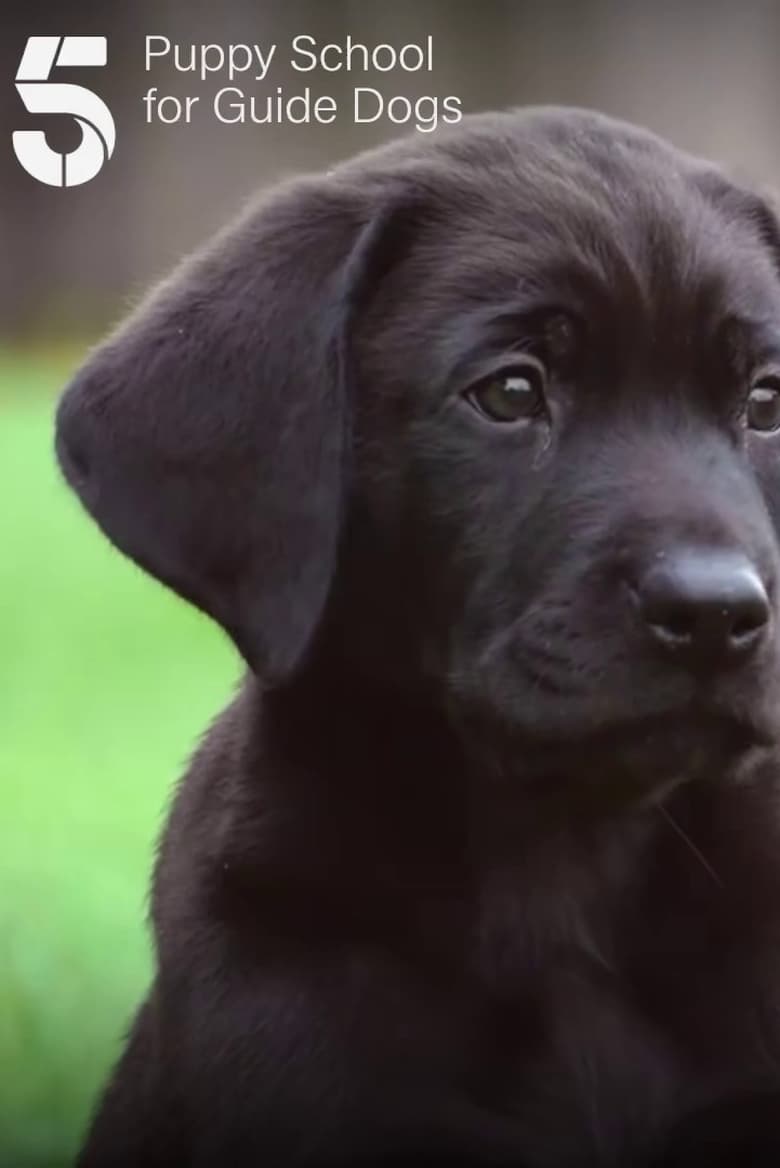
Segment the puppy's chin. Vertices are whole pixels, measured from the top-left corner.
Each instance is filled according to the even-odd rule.
[[[761,722],[718,712],[687,711],[637,717],[592,728],[572,727],[569,732],[546,736],[542,726],[495,727],[492,736],[472,725],[470,739],[473,756],[497,783],[511,786],[537,806],[568,813],[603,815],[627,812],[658,804],[682,784],[693,782],[741,782],[751,773],[756,763],[778,748],[777,742]]]
[[[774,744],[755,726],[728,717],[689,714],[659,716],[601,730],[552,749],[546,746],[529,752],[535,772],[532,784],[544,783],[544,773],[554,780],[557,774],[562,782],[560,794],[598,812],[638,809],[660,803],[678,787],[686,783],[739,782],[757,757],[766,753]],[[579,759],[579,770],[568,771],[567,755],[573,765]],[[566,780],[569,773],[575,774],[577,790]]]

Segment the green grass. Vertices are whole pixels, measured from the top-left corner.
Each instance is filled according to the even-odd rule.
[[[217,628],[141,573],[108,545],[61,483],[50,448],[54,398],[80,354],[25,357],[0,355],[0,1168],[55,1168],[70,1162],[97,1089],[116,1053],[123,1030],[149,975],[149,950],[144,921],[147,885],[154,844],[172,785],[202,729],[228,696],[240,671],[237,658]]]

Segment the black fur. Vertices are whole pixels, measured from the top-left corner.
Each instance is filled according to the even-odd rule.
[[[543,109],[474,118],[433,140],[406,140],[276,191],[175,275],[87,362],[60,404],[57,446],[63,470],[93,516],[117,546],[225,627],[251,668],[240,693],[208,733],[179,789],[159,855],[152,896],[157,972],[87,1138],[82,1167],[435,1162],[554,1167],[780,1163],[780,833],[776,744],[780,687],[776,644],[780,434],[747,429],[744,403],[758,371],[780,367],[780,253],[775,215],[764,199],[647,133],[589,112]],[[738,666],[695,672],[650,644],[628,585],[678,544],[745,556],[766,588],[773,620],[759,651]],[[545,414],[509,426],[485,419],[466,391],[530,351],[547,369]]]

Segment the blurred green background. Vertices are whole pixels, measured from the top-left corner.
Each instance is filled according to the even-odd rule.
[[[242,80],[246,92],[264,94],[276,86],[336,95],[344,109],[353,86],[372,85],[387,95],[458,94],[464,111],[539,102],[587,105],[645,124],[690,149],[720,159],[760,182],[780,183],[780,70],[780,4],[775,0],[495,0],[274,0],[135,0],[107,5],[104,0],[5,0],[0,8],[0,1168],[62,1168],[70,1162],[90,1108],[149,973],[145,904],[154,844],[174,782],[199,736],[227,698],[239,675],[239,662],[220,632],[111,549],[60,482],[51,452],[54,397],[87,351],[87,338],[97,338],[149,284],[230,217],[254,190],[287,173],[319,168],[402,131],[385,120],[369,125],[225,126],[206,116],[188,126],[145,124],[141,96],[152,82],[171,94],[201,93],[203,109],[224,77],[203,85],[161,66],[151,78],[143,71],[143,37],[163,34],[178,44],[278,42],[277,68],[265,86]],[[117,126],[117,146],[111,161],[89,184],[64,190],[37,183],[17,164],[10,142],[16,128],[43,128],[53,149],[72,151],[80,139],[72,118],[27,114],[12,84],[28,36],[54,33],[108,37],[107,68],[62,70],[61,80],[91,86],[107,102]],[[348,34],[370,46],[434,40],[434,74],[292,73],[286,63],[290,39],[300,33],[343,44]]]
[[[66,351],[0,354],[0,751],[0,1164],[4,1168],[49,1168],[69,1162],[99,1084],[116,1052],[120,1035],[149,973],[149,951],[144,927],[145,899],[154,842],[173,780],[204,727],[229,694],[239,672],[237,657],[215,626],[163,590],[117,554],[84,517],[62,485],[50,451],[54,397],[81,354],[73,346]]]

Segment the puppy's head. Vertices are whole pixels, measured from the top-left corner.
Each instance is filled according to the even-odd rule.
[[[639,130],[584,112],[549,109],[473,119],[433,143],[403,142],[279,191],[183,268],[91,358],[62,399],[57,446],[66,475],[100,525],[120,548],[223,625],[254,670],[269,683],[284,683],[315,654],[445,709],[460,733],[500,755],[503,768],[536,757],[543,772],[589,756],[595,770],[625,769],[653,785],[702,769],[772,734],[777,686],[777,534],[780,509],[780,236],[769,205],[715,170]]]

